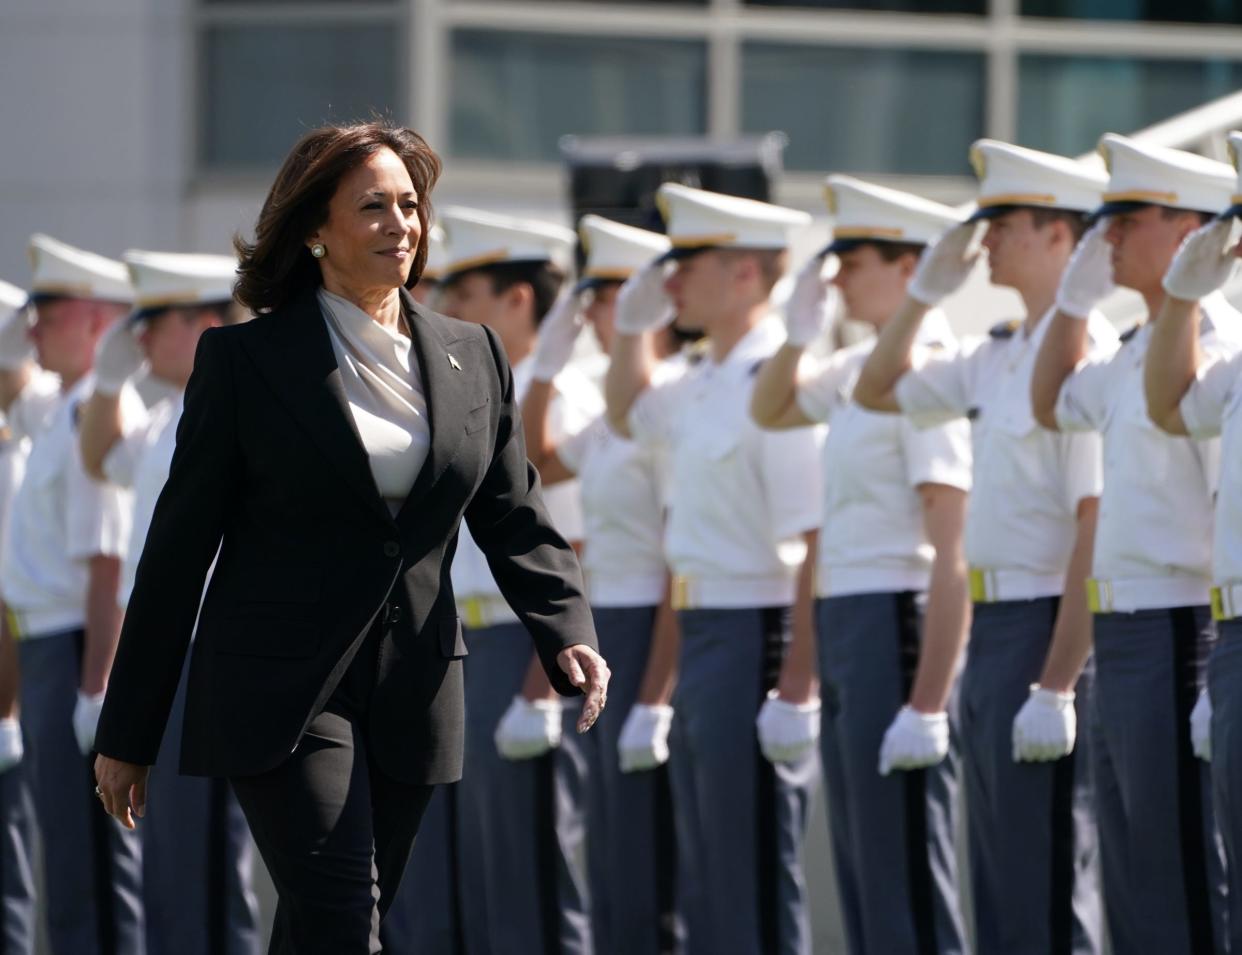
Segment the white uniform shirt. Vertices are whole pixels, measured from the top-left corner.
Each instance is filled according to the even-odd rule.
[[[0,438],[0,554],[3,554],[3,542],[7,537],[12,504],[25,474],[26,463],[30,448],[29,438],[16,436],[5,424],[6,434]]]
[[[665,539],[666,560],[674,573],[690,581],[692,606],[727,607],[787,606],[794,600],[796,574],[806,554],[801,535],[819,527],[819,434],[812,428],[775,432],[762,430],[750,418],[749,407],[757,366],[783,343],[785,336],[780,318],[771,315],[747,333],[718,365],[709,355],[692,365],[677,382],[649,386],[637,399],[629,415],[629,429],[637,441],[666,449],[671,471]]]
[[[1219,488],[1216,495],[1213,555],[1213,578],[1218,585],[1242,584],[1242,351],[1228,358],[1218,354],[1208,357],[1198,370],[1196,378],[1181,401],[1180,411],[1187,430],[1192,437],[1201,440],[1220,438],[1220,463]]]
[[[173,396],[160,401],[149,410],[144,420],[110,450],[103,463],[103,470],[108,479],[117,486],[133,489],[133,512],[130,536],[123,561],[118,603],[121,608],[126,608],[133,589],[136,572],[157,500],[166,482],[175,447],[177,426],[183,409],[183,393],[178,392]]]
[[[1057,405],[1058,424],[1066,431],[1096,431],[1103,435],[1104,487],[1095,542],[1093,573],[1101,581],[1129,583],[1136,596],[1116,609],[1137,609],[1207,602],[1212,553],[1212,497],[1219,470],[1219,442],[1172,436],[1159,429],[1148,416],[1143,379],[1143,363],[1151,333],[1151,325],[1143,325],[1111,356],[1086,360],[1064,383]],[[1208,354],[1234,355],[1242,344],[1242,318],[1218,293],[1202,301],[1201,343]],[[1167,578],[1188,578],[1183,593],[1171,597],[1151,582]]]
[[[952,356],[930,355],[921,367],[903,375],[896,388],[897,402],[916,425],[925,426],[965,415],[972,421],[973,476],[965,534],[965,554],[973,568],[1023,575],[1023,598],[1057,595],[1076,537],[1077,506],[1082,499],[1099,495],[1102,484],[1099,436],[1060,434],[1043,429],[1033,417],[1030,393],[1034,360],[1051,320],[1051,311],[1042,318],[1030,336],[1022,325],[1008,338],[990,337]],[[1099,313],[1092,313],[1089,328],[1093,349],[1111,348],[1117,337],[1111,325]]]
[[[573,374],[572,369],[557,376],[554,383],[556,392],[549,410],[549,435],[554,442],[560,442],[584,428],[601,411],[602,399],[581,377]],[[474,541],[464,520],[460,529],[458,548],[451,569],[451,577],[455,597],[460,601],[467,598],[483,598],[501,601],[502,597],[482,551]],[[583,532],[579,482],[570,481],[543,490],[542,495],[555,528],[569,541],[581,540]],[[528,357],[513,367],[515,399],[521,403],[533,377],[533,361]],[[516,620],[516,616],[502,612],[504,619]]]
[[[867,411],[850,399],[859,373],[876,342],[872,338],[832,355],[807,375],[800,376],[796,401],[807,418],[830,425],[823,451],[823,526],[819,540],[817,589],[820,596],[927,589],[935,551],[925,533],[921,501],[916,487],[927,482],[969,490],[971,482],[970,426],[963,418],[921,430],[903,416]],[[956,344],[946,323],[929,315],[921,327],[920,343],[952,354]],[[943,334],[925,333],[939,325]]]
[[[13,505],[10,528],[0,568],[0,589],[6,602],[19,616],[24,638],[38,637],[84,626],[89,557],[100,555],[123,557],[130,532],[130,495],[116,486],[94,482],[83,470],[75,423],[79,404],[93,392],[93,376],[88,375],[66,394],[59,396],[42,430],[32,435],[24,429],[44,418],[45,396],[22,395],[9,413],[13,429],[33,438],[25,476]],[[143,413],[139,396],[128,386],[121,393],[122,421],[131,422]]]
[[[561,443],[556,454],[562,463],[580,478],[584,531],[583,564],[592,605],[603,607],[639,607],[659,604],[666,588],[666,567],[662,544],[668,466],[664,454],[657,448],[618,436],[602,414],[580,433]],[[679,357],[660,364],[656,378],[659,383],[672,382],[685,373],[686,361]]]

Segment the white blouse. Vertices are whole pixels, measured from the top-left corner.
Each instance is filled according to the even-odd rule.
[[[416,358],[412,359],[412,342],[408,337],[382,326],[349,301],[322,288],[317,293],[340,370],[345,394],[368,458],[376,486],[394,515],[408,494],[429,452],[430,436],[426,402]]]

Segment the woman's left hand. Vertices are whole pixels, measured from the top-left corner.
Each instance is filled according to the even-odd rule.
[[[97,783],[95,793],[102,803],[105,812],[117,819],[125,828],[132,830],[136,828],[135,817],[141,818],[145,814],[146,790],[150,767],[125,762],[101,754],[95,759],[94,770]]]
[[[585,733],[591,728],[606,705],[608,685],[611,673],[604,659],[587,645],[574,645],[562,650],[556,660],[573,685],[582,689],[586,697],[577,726],[578,733]]]

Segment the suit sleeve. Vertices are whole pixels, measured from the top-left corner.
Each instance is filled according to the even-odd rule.
[[[464,511],[470,533],[486,557],[499,589],[532,637],[540,660],[554,688],[564,696],[579,694],[555,661],[565,647],[582,644],[599,649],[576,555],[562,536],[554,529],[542,497],[538,475],[527,459],[512,372],[492,330],[485,330],[498,373],[499,417],[491,462],[483,481]]]
[[[168,478],[155,507],[126,614],[96,738],[98,753],[144,766],[155,762],[199,608],[206,575],[220,543],[226,517],[233,503],[241,465],[236,432],[236,400],[227,345],[220,331],[210,330],[202,335],[187,389]]]

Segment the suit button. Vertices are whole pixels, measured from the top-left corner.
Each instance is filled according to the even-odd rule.
[[[395,541],[386,541],[383,546],[383,551],[385,556],[390,558],[399,556],[401,551],[399,543]]]
[[[402,613],[400,606],[393,606],[390,610],[388,618],[389,624],[396,624],[401,619]]]

